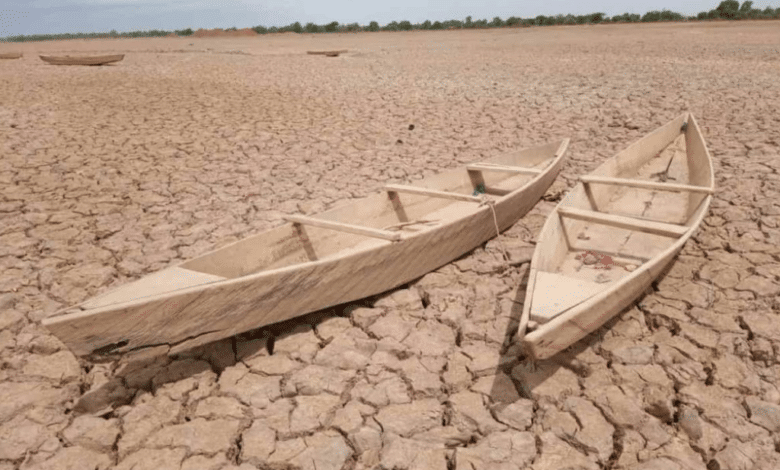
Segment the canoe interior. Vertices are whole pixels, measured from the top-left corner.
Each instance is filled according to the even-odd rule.
[[[80,309],[94,309],[139,298],[162,294],[180,289],[218,282],[258,273],[345,255],[352,252],[393,243],[386,240],[305,225],[285,224],[218,249],[173,267],[149,275],[137,281],[101,295],[81,304]],[[379,229],[406,222],[423,220],[434,222],[430,224],[404,227],[402,234],[412,234],[418,230],[433,230],[440,225],[475,213],[481,209],[480,204],[406,193],[390,193],[383,191],[365,198],[349,202],[313,216],[319,219]],[[471,196],[480,184],[488,195],[501,196],[520,189],[537,176],[490,171],[476,172],[463,168],[445,172],[412,182],[410,186],[457,193]],[[483,161],[498,165],[543,169],[554,161],[561,142],[557,141],[549,144],[502,155]]]
[[[611,226],[597,222],[578,220],[565,217],[550,217],[545,227],[533,270],[536,274],[530,319],[535,322],[543,323],[614,285],[637,269],[660,255],[676,242],[678,238]],[[667,183],[711,187],[713,183],[710,162],[701,136],[695,126],[688,126],[684,133],[680,130],[689,115],[685,114],[632,145],[594,170],[590,175],[661,182]],[[672,192],[607,184],[588,184],[578,183],[560,206],[689,227],[698,222],[701,205],[708,194],[700,192]],[[603,264],[583,265],[582,257],[587,250],[610,256],[614,264],[606,270]],[[628,270],[620,265],[628,265]]]

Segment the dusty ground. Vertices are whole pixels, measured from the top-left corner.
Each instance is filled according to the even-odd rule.
[[[260,37],[256,38],[103,40],[0,45],[0,51],[24,50],[25,58],[0,64],[0,469],[203,469],[254,468],[355,469],[780,469],[780,304],[780,156],[780,38],[778,21],[730,24],[611,26],[458,32]],[[512,254],[528,253],[546,215],[574,178],[688,108],[698,117],[715,159],[718,191],[710,215],[669,272],[642,301],[584,342],[534,371],[518,359],[511,337],[523,302],[525,265],[502,277],[483,268],[495,262],[496,241],[388,296],[316,314],[245,337],[210,345],[183,357],[130,365],[81,363],[38,323],[61,307],[224,243],[278,224],[282,213],[318,212],[336,202],[366,195],[388,182],[404,182],[497,152],[570,136],[569,162],[546,199],[502,238]],[[36,52],[125,51],[125,61],[111,67],[60,67],[43,64]],[[305,55],[307,49],[350,49],[338,59]]]

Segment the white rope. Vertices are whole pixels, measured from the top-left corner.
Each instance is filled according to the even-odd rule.
[[[487,205],[490,209],[492,213],[494,224],[496,231],[496,238],[503,255],[503,263],[505,269],[510,267],[509,262],[510,258],[506,249],[501,239],[500,234],[500,230],[499,226],[497,222],[497,216],[495,210],[495,201],[483,193],[479,195],[481,200],[480,205]]]

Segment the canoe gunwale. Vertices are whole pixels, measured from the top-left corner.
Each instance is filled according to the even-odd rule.
[[[485,205],[462,217],[450,219],[434,227],[427,227],[415,233],[406,235],[398,242],[378,240],[376,245],[357,248],[347,253],[254,273],[243,276],[196,285],[125,301],[118,302],[96,308],[74,311],[99,296],[94,296],[76,305],[68,306],[42,321],[43,325],[61,335],[78,337],[71,341],[64,341],[77,355],[93,357],[102,355],[98,351],[117,342],[116,337],[131,338],[130,344],[119,346],[105,355],[132,355],[139,350],[162,344],[151,340],[160,335],[153,333],[114,332],[105,336],[99,332],[89,340],[84,338],[82,333],[78,333],[78,325],[104,314],[110,315],[106,319],[130,312],[136,312],[126,318],[135,318],[141,315],[140,310],[149,311],[143,307],[160,308],[168,303],[178,304],[177,310],[172,315],[181,317],[187,305],[191,304],[192,300],[203,299],[208,293],[217,289],[229,289],[225,292],[236,292],[251,286],[262,286],[264,280],[293,279],[297,275],[305,275],[307,281],[333,269],[337,264],[352,265],[365,264],[368,254],[389,250],[389,245],[409,247],[441,236],[464,226],[474,225],[477,221],[493,219],[490,206]],[[519,197],[523,200],[542,195],[557,176],[562,168],[569,139],[561,139],[556,151],[549,154],[544,160],[550,160],[541,173],[531,178],[521,186],[505,195],[495,198],[496,211],[504,212],[499,216],[499,224],[502,231],[514,224],[524,213],[517,212],[531,209],[538,201],[538,197],[534,199],[532,204],[506,204]],[[274,323],[332,306],[366,297],[365,295],[352,298],[354,292],[345,294],[329,304],[319,306],[315,309],[301,306],[301,310],[285,318],[273,316],[274,320],[257,326]],[[479,225],[479,237],[487,236],[488,240],[495,237],[495,233],[489,236],[487,234],[494,231],[492,223]],[[174,335],[169,339],[189,342],[200,341],[200,335],[192,341],[187,337]],[[212,336],[212,341],[225,332],[224,328]],[[457,241],[461,246],[473,237],[467,237]],[[186,260],[172,267],[179,267],[193,260]],[[545,147],[557,141],[553,141],[546,144],[528,148]],[[282,290],[286,291],[294,288],[283,284]],[[444,258],[439,252],[436,262],[441,262]],[[172,347],[178,342],[172,341],[164,344]],[[401,278],[411,275],[402,271]],[[388,290],[385,289],[367,296],[375,295]],[[455,256],[438,266],[458,258]],[[366,288],[360,287],[359,292],[365,293]],[[352,204],[359,204],[360,200],[348,202]],[[222,247],[211,252],[212,253],[227,248]],[[239,325],[232,329],[242,328],[246,325]],[[293,223],[280,224],[292,227]],[[523,198],[524,194],[528,194],[528,198]],[[201,335],[210,335],[211,331]],[[409,282],[420,275],[415,275]],[[105,324],[102,329],[107,332]],[[241,332],[237,330],[230,335]],[[271,313],[263,313],[266,317]],[[278,226],[268,230],[275,230]]]
[[[536,278],[541,257],[541,251],[538,244],[532,258],[523,314],[516,335],[520,341],[522,351],[534,360],[546,359],[574,344],[600,327],[638,299],[643,291],[672,263],[683,247],[701,225],[709,211],[715,190],[714,167],[711,155],[693,114],[686,111],[684,125],[691,127],[703,144],[704,156],[709,168],[709,186],[699,186],[707,191],[684,225],[688,230],[678,238],[672,239],[668,247],[627,275],[614,282],[601,292],[561,313],[545,323],[540,323],[536,329],[530,333],[526,331],[529,324]],[[595,307],[613,297],[617,294],[628,295],[627,300],[620,300],[594,319],[586,317],[587,325],[582,325],[577,320],[589,313]],[[570,325],[580,329],[580,334],[575,338],[569,337],[565,338],[566,344],[558,344],[553,347],[556,332],[559,328]],[[559,209],[567,206],[565,197],[548,217],[540,233],[540,239],[552,230],[552,226],[560,216]],[[573,194],[578,187],[584,192],[586,183],[579,179],[568,195]],[[609,160],[605,160],[592,174],[596,173]],[[641,287],[635,296],[633,292],[637,287]],[[639,140],[630,145],[636,145]],[[655,131],[662,129],[665,125]]]

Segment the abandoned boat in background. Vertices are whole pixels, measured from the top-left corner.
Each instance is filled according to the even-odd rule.
[[[39,56],[42,60],[50,64],[57,65],[86,65],[91,66],[104,65],[121,61],[124,57],[123,53],[118,55],[88,56]]]

